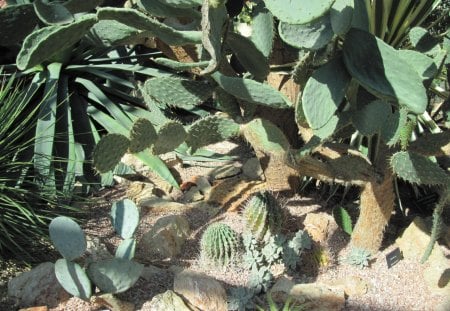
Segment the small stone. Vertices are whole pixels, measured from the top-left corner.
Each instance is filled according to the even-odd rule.
[[[56,307],[61,302],[68,300],[70,297],[68,293],[64,290],[57,280],[54,270],[54,264],[50,262],[45,262],[26,272],[22,273],[8,282],[8,296],[13,299],[15,299],[20,307],[27,307],[45,305],[51,307]]]
[[[174,291],[188,301],[189,305],[202,310],[227,311],[227,296],[224,287],[216,280],[204,274],[195,272],[194,271],[184,270],[176,275],[174,281]]]
[[[48,311],[48,307],[46,306],[37,306],[36,307],[24,308],[18,310],[20,311]]]
[[[273,299],[277,302],[285,302],[288,296],[292,296],[293,302],[300,304],[306,304],[309,311],[334,311],[343,310],[345,303],[345,296],[343,288],[331,287],[325,284],[314,283],[304,284],[296,284],[292,281],[284,277],[277,281],[270,291]]]
[[[303,223],[304,225],[305,231],[307,231],[311,238],[313,240],[318,243],[322,244],[326,242],[328,237],[331,236],[331,232],[337,228],[336,224],[333,217],[326,213],[323,212],[319,213],[308,213]]]
[[[141,274],[141,278],[145,279],[145,280],[150,282],[156,278],[158,278],[165,274],[166,272],[165,270],[152,265],[149,265],[144,267],[142,272]]]
[[[142,249],[147,256],[158,255],[164,258],[172,258],[180,254],[186,239],[190,233],[190,228],[186,217],[179,215],[170,215],[161,218],[156,222],[151,230],[144,234],[139,243],[138,248]]]
[[[161,294],[154,296],[150,303],[145,309],[155,311],[191,311],[191,309],[187,307],[182,298],[175,293],[171,289]]]
[[[155,195],[155,187],[152,183],[148,183],[144,182],[134,181],[135,182],[131,182],[127,189],[126,194],[127,197],[137,203],[139,203],[143,198],[150,197]]]
[[[334,287],[338,287],[342,288],[347,296],[356,297],[362,296],[367,293],[368,289],[368,283],[364,280],[361,278],[357,276],[349,276],[344,278],[336,279],[329,283],[330,286]]]
[[[181,198],[181,201],[185,203],[198,202],[203,200],[205,196],[201,193],[200,189],[196,186],[192,186],[189,190],[185,192]]]
[[[102,294],[104,295],[97,296],[93,296],[94,300],[93,302],[97,305],[101,307],[107,307],[109,310],[114,311],[135,311],[135,305],[129,302],[122,301],[117,298],[112,294]]]
[[[209,174],[209,175],[213,180],[222,179],[233,177],[238,175],[242,172],[241,168],[234,165],[225,165],[216,168],[212,170]]]
[[[106,246],[105,244],[101,242],[99,238],[94,236],[86,235],[87,248],[85,254],[86,258],[86,262],[96,262],[101,260],[113,258],[114,256],[108,251]]]
[[[264,173],[262,169],[258,158],[254,157],[256,158],[251,158],[245,162],[242,168],[243,174],[251,180],[264,180]]]

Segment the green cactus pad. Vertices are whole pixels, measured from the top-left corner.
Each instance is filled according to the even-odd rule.
[[[153,60],[154,62],[158,64],[169,68],[178,71],[184,71],[189,70],[195,68],[204,68],[208,66],[209,62],[209,61],[192,62],[188,63],[184,62],[180,62],[169,59],[167,58],[161,57]]]
[[[214,223],[207,227],[202,236],[200,244],[202,257],[208,259],[221,266],[226,266],[236,257],[240,243],[238,234],[227,225],[220,223]]]
[[[400,133],[402,129],[407,123],[407,115],[408,113],[406,108],[398,110],[396,110],[391,114],[388,117],[385,122],[385,125],[381,129],[380,133],[382,138],[386,143],[390,147],[394,145],[399,141],[400,137]]]
[[[115,257],[129,260],[133,259],[133,258],[135,254],[136,244],[136,240],[132,238],[130,238],[122,241],[119,245],[115,253]]]
[[[90,278],[93,282],[102,292],[109,293],[120,293],[125,291],[132,287],[139,278],[143,269],[143,265],[129,260],[115,257],[115,258],[95,262],[90,264],[87,271]]]
[[[352,122],[355,127],[362,135],[369,136],[379,133],[386,125],[386,120],[392,115],[391,110],[391,105],[385,101],[377,100],[366,105],[361,109],[357,110],[352,113]]]
[[[350,29],[352,21],[354,8],[354,0],[336,0],[332,6],[330,11],[330,15],[331,25],[334,33],[338,35],[342,35],[346,33]]]
[[[55,247],[64,258],[68,260],[73,260],[79,257],[81,257],[86,250],[87,244],[85,236],[80,226],[73,220],[67,217],[63,216],[59,216],[52,220],[49,226],[49,234],[52,241]]]
[[[253,196],[248,202],[243,212],[243,216],[249,229],[254,237],[258,240],[263,240],[268,235],[277,233],[281,228],[284,218],[284,214],[280,205],[272,194],[268,191],[262,191]]]
[[[239,104],[236,99],[236,98],[229,94],[219,87],[217,87],[215,91],[215,98],[220,110],[226,113],[232,117],[234,119],[239,119],[241,116],[241,112]]]
[[[343,49],[344,55],[344,59],[347,69],[350,73],[363,87],[376,96],[385,100],[398,102],[400,106],[405,106],[411,111],[419,115],[424,112],[428,102],[426,92],[421,79],[414,69],[399,57],[397,51],[373,35],[367,32],[353,28],[347,33]],[[366,62],[370,58],[370,63]]]
[[[190,109],[194,106],[204,103],[207,99],[211,97],[214,89],[211,85],[202,81],[197,81],[186,79],[167,77],[161,78],[154,78],[147,80],[142,90],[158,102],[165,105],[187,109]]]
[[[155,129],[152,124],[149,120],[142,118],[138,118],[134,123],[132,128],[130,132],[130,140],[129,149],[128,149],[130,153],[138,153],[150,147],[157,138],[157,134]]]
[[[289,141],[281,130],[275,125],[268,120],[262,119],[257,118],[248,123],[243,126],[242,131],[246,140],[250,143],[255,150],[261,151],[268,154],[281,154],[288,150],[290,146]]]
[[[243,67],[254,76],[257,80],[264,80],[269,73],[269,65],[267,57],[263,54],[249,38],[243,36],[233,32],[229,32],[226,37],[226,42],[231,49],[234,53]]]
[[[192,7],[187,6],[183,7],[179,6],[171,5],[167,1],[155,0],[137,0],[138,6],[144,11],[153,16],[162,17],[187,17],[200,18],[200,15],[198,11],[192,9]],[[168,0],[173,4],[177,3],[176,2],[180,3],[193,2],[191,1],[178,1]]]
[[[434,60],[426,55],[416,51],[410,50],[398,50],[397,52],[399,57],[402,59],[414,69],[423,81],[434,78],[438,72],[437,66]]]
[[[153,154],[157,155],[166,153],[172,151],[182,143],[183,143],[185,139],[187,134],[182,124],[178,122],[174,121],[169,121],[161,126],[158,132],[158,136],[156,141],[151,149]]]
[[[449,175],[436,163],[425,157],[412,152],[402,151],[394,154],[391,159],[391,166],[395,174],[397,174],[402,179],[414,184],[437,185],[448,185],[450,181]]]
[[[32,4],[21,4],[19,5],[10,5],[5,7],[0,10],[0,27],[1,31],[0,42],[0,46],[11,46],[16,44],[22,41],[25,37],[31,33],[38,22],[38,19],[36,15]],[[16,26],[20,25],[20,27]]]
[[[334,34],[332,29],[329,15],[328,14],[309,24],[291,24],[283,22],[280,22],[278,28],[279,34],[283,41],[294,47],[301,49],[316,50],[320,49],[327,45],[331,40]]]
[[[180,45],[201,43],[201,31],[180,31],[166,25],[153,18],[149,17],[143,13],[133,9],[111,8],[101,8],[97,10],[97,15],[100,20],[115,20],[128,26],[148,32],[149,34],[159,38],[168,45]],[[156,3],[158,1],[152,1]]]
[[[343,101],[346,91],[351,79],[350,75],[347,72],[341,58],[335,58],[314,72],[312,76],[308,80],[304,88],[302,95],[302,103],[303,111],[310,127],[313,129],[318,129],[324,126],[336,112]]]
[[[64,5],[72,14],[89,12],[102,4],[104,0],[86,0],[82,1],[76,0],[69,0],[65,2],[64,1]]]
[[[274,108],[287,108],[293,106],[286,97],[271,86],[253,80],[234,77],[229,77],[216,72],[210,76],[218,83],[220,87],[230,94],[236,97],[251,103],[268,106]]]
[[[352,234],[353,229],[352,220],[348,212],[345,208],[341,206],[338,206],[332,209],[333,216],[337,224],[341,227],[343,231],[350,235]]]
[[[118,22],[113,20],[101,20],[92,27],[88,36],[88,38],[95,38],[95,45],[102,45],[107,47],[112,46],[130,44],[137,44],[142,42],[148,35],[144,32],[137,29]]]
[[[134,202],[128,199],[117,201],[112,204],[112,208],[110,213],[112,224],[118,234],[124,239],[128,239],[132,237],[138,225],[139,221],[139,211]]]
[[[40,64],[54,56],[56,54],[70,47],[80,40],[97,21],[96,16],[91,14],[86,14],[78,20],[67,25],[61,26],[50,26],[42,28],[33,32],[25,38],[20,51],[17,56],[16,62],[17,66],[20,70],[25,70]]]
[[[195,8],[202,5],[202,0],[164,0],[163,2],[170,6],[177,8]],[[157,0],[160,1],[162,0]]]
[[[80,298],[84,300],[88,300],[92,294],[92,285],[84,269],[78,264],[70,261],[66,259],[58,259],[55,264],[55,274],[58,281],[65,291],[72,295]]]
[[[426,134],[420,137],[416,140],[411,143],[409,147],[410,150],[425,156],[445,156],[450,157],[450,131],[446,130],[446,131],[440,133]]]
[[[73,22],[74,18],[71,12],[62,4],[55,2],[51,3],[40,0],[35,0],[33,3],[35,11],[40,20],[49,25],[61,24],[65,24]]]
[[[256,6],[252,8],[252,21],[251,25],[252,29],[252,33],[250,38],[254,43],[257,48],[262,52],[265,57],[269,57],[270,53],[271,53],[275,36],[274,19],[272,14],[266,7],[264,1],[259,1]]]
[[[328,12],[334,1],[335,0],[308,1],[310,0],[298,0],[294,1],[288,0],[264,0],[267,7],[277,18],[284,22],[294,24],[305,24],[310,22],[322,16]]]
[[[186,144],[194,150],[207,145],[223,141],[231,137],[239,135],[239,125],[230,119],[218,116],[209,116],[193,123],[189,129],[188,134],[186,138]]]
[[[129,146],[129,142],[128,138],[123,135],[119,134],[107,134],[99,141],[95,147],[93,155],[93,163],[98,172],[105,173],[113,169],[119,163],[121,158],[127,151]]]

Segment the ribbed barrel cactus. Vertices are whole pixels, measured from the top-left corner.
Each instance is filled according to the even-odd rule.
[[[240,239],[237,233],[227,225],[222,223],[214,223],[209,226],[202,235],[201,244],[201,256],[221,266],[227,266],[237,255],[240,243]]]

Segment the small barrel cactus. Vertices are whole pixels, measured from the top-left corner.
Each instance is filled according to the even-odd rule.
[[[201,256],[206,259],[208,259],[219,265],[224,266],[229,264],[237,254],[240,242],[238,234],[226,224],[220,223],[213,223],[203,233],[201,241]]]
[[[248,227],[255,238],[260,241],[265,239],[266,235],[277,233],[281,228],[284,216],[282,208],[274,196],[268,191],[261,191],[251,198],[244,209],[243,215]]]

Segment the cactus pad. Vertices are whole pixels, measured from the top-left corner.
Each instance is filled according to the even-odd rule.
[[[73,220],[67,217],[63,216],[59,216],[52,220],[49,226],[49,231],[50,237],[55,247],[61,254],[64,258],[68,260],[72,260],[82,256],[86,249],[87,245],[86,239],[84,234],[80,226]]]
[[[404,106],[416,114],[420,114],[424,112],[428,102],[426,91],[422,83],[422,80],[415,70],[408,65],[404,60],[399,57],[396,50],[371,34],[359,29],[351,28],[346,35],[346,39],[343,47],[344,59],[347,69],[350,73],[363,87],[376,96],[385,100],[398,102],[400,106]],[[366,60],[370,59],[370,65]]]
[[[95,285],[102,291],[106,293],[120,293],[129,289],[137,281],[141,274],[144,266],[133,261],[115,257],[114,258],[92,263],[88,266],[88,275]]]
[[[115,257],[129,260],[133,259],[135,253],[136,245],[136,240],[132,238],[128,238],[130,239],[126,239],[121,242],[116,250],[115,255]]]
[[[336,0],[333,5],[330,11],[330,15],[331,25],[333,30],[335,34],[339,35],[343,35],[349,30],[351,26],[354,8],[354,0]]]
[[[186,140],[187,145],[191,147],[194,151],[200,147],[219,142],[223,141],[231,137],[238,135],[239,131],[239,124],[235,123],[233,120],[217,116],[209,116],[199,120],[192,124],[192,125],[189,129],[188,134]]]
[[[111,211],[111,219],[113,226],[118,234],[124,239],[127,239],[132,237],[138,225],[139,221],[139,211],[134,202],[128,199],[124,199],[113,203]]]
[[[262,240],[269,236],[278,232],[281,228],[284,218],[284,214],[280,205],[272,194],[268,191],[263,191],[258,193],[249,200],[243,212],[243,216],[249,229],[254,237],[258,240]]]
[[[298,0],[294,1],[288,0],[264,0],[265,3],[268,9],[279,19],[284,22],[294,24],[303,24],[308,23],[322,16],[328,12],[334,1],[335,0],[324,0],[318,1]]]
[[[450,181],[449,174],[448,174],[434,162],[427,158],[418,154],[411,152],[402,151],[394,154],[391,159],[391,165],[394,172],[401,178],[409,182],[414,184],[437,185],[447,185]]]
[[[18,5],[12,5],[4,7],[0,11],[0,27],[1,31],[0,42],[0,46],[11,46],[16,44],[20,42],[29,34],[33,31],[33,28],[38,24],[38,19],[36,15],[32,4],[22,4]],[[21,27],[17,27],[18,24]]]
[[[351,78],[347,72],[341,58],[335,58],[314,72],[312,76],[308,80],[304,88],[302,95],[302,101],[303,111],[310,127],[313,129],[318,129],[324,126],[336,112],[341,104],[348,86],[350,82]]]
[[[208,259],[219,265],[224,266],[228,265],[236,256],[240,243],[238,234],[227,225],[220,223],[215,223],[207,227],[205,231],[202,236],[201,243],[201,253],[204,258]]]
[[[427,134],[418,138],[418,139],[410,144],[409,149],[413,151],[422,155],[429,156],[445,156],[450,157],[450,132],[449,130],[439,133],[431,134]]]
[[[130,136],[129,153],[138,153],[150,147],[153,142],[157,139],[157,134],[155,129],[152,124],[149,120],[142,118],[138,118],[134,123],[132,128],[130,132]]]
[[[391,107],[389,103],[380,100],[376,100],[368,104],[361,109],[355,111],[352,115],[352,122],[355,127],[362,135],[369,136],[379,133],[386,125],[386,120],[392,115],[391,111]]]
[[[182,143],[185,139],[187,134],[184,128],[181,123],[174,121],[169,121],[159,128],[157,139],[152,148],[152,153],[156,155],[161,154],[172,151]]]
[[[272,14],[266,7],[263,1],[259,1],[256,5],[252,10],[252,21],[251,25],[252,29],[252,33],[250,38],[254,43],[257,48],[262,52],[265,57],[269,57],[272,50],[275,34],[274,23],[274,19]]]
[[[300,49],[317,50],[322,48],[330,42],[334,34],[331,25],[329,15],[325,15],[318,20],[311,23],[302,25],[298,24],[292,24],[280,22],[279,27],[279,33],[282,40],[292,46]]]
[[[88,300],[92,294],[92,286],[90,281],[84,269],[79,265],[66,259],[58,259],[55,264],[55,274],[58,281],[65,290],[69,293],[84,300]]]
[[[40,20],[49,25],[60,24],[64,24],[72,22],[74,18],[70,11],[62,4],[56,2],[50,3],[46,1],[40,0],[35,0],[33,3],[36,13]]]
[[[188,109],[192,108],[192,107],[203,103],[212,96],[213,87],[204,82],[170,77],[164,77],[160,78],[154,78],[147,80],[142,90],[145,92],[158,102],[164,105]]]
[[[119,134],[109,134],[102,137],[95,147],[93,155],[93,161],[94,165],[98,172],[105,173],[113,169],[119,163],[121,158],[126,152],[128,148],[130,143],[127,137],[123,135]]]

